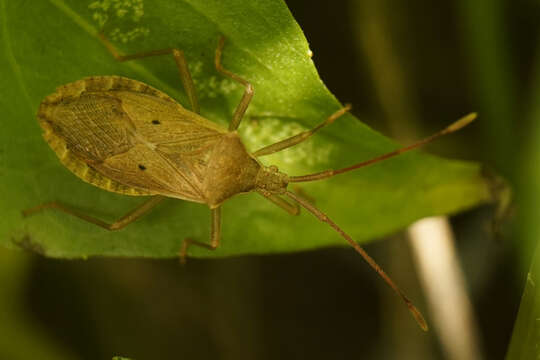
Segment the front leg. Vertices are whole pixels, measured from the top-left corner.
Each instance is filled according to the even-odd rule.
[[[187,252],[189,245],[195,245],[206,248],[210,250],[215,250],[219,246],[221,237],[221,206],[211,210],[211,227],[210,244],[198,241],[193,240],[188,238],[183,241],[182,247],[180,253],[180,260],[182,264],[186,263]]]
[[[248,107],[253,96],[254,92],[253,86],[246,80],[226,69],[222,65],[222,55],[225,39],[223,36],[221,36],[218,43],[215,54],[215,66],[217,70],[224,75],[243,85],[245,88],[243,96],[234,113],[233,118],[229,125],[229,131],[233,131],[237,130],[244,115]]]

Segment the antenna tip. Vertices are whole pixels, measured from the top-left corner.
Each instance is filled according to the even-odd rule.
[[[410,303],[407,303],[408,307],[411,313],[422,330],[426,332],[430,329],[429,328],[426,321],[423,316],[420,312],[415,306]]]
[[[477,113],[474,112],[467,115],[461,118],[447,127],[447,131],[449,132],[453,132],[461,129],[469,124],[477,118]]]

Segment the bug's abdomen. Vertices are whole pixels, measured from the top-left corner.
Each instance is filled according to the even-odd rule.
[[[210,207],[215,207],[227,199],[237,194],[251,191],[255,188],[257,175],[261,167],[257,161],[247,153],[245,147],[236,133],[230,133],[222,137],[220,143],[216,145],[206,168],[205,178],[202,187]]]

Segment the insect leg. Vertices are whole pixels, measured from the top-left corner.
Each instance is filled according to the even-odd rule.
[[[85,214],[77,210],[71,208],[59,202],[51,202],[39,205],[33,208],[29,209],[23,211],[23,216],[29,216],[46,209],[53,209],[58,210],[81,219],[110,231],[118,230],[133,222],[147,213],[163,200],[166,198],[162,196],[154,196],[149,199],[116,221],[112,223],[108,223],[94,217]]]
[[[245,89],[243,96],[239,104],[236,109],[230,124],[229,125],[229,130],[232,131],[236,130],[238,128],[243,116],[245,113],[253,96],[254,92],[253,86],[249,82],[237,75],[223,68],[221,63],[222,51],[224,46],[225,38],[221,36],[218,43],[215,54],[215,65],[216,69],[224,75],[231,78],[236,81],[243,85]]]
[[[253,157],[258,157],[268,155],[296,145],[304,141],[310,137],[314,134],[319,130],[327,125],[331,124],[337,119],[343,115],[351,109],[351,105],[347,104],[346,106],[337,111],[331,115],[323,122],[314,128],[310,130],[303,132],[278,142],[267,146],[252,153]]]
[[[195,245],[206,248],[209,250],[215,250],[219,245],[221,237],[221,206],[211,210],[211,229],[210,244],[198,241],[193,240],[188,238],[183,241],[182,247],[180,253],[180,260],[183,265],[186,261],[188,247],[191,245]]]
[[[266,194],[261,192],[257,192],[273,203],[281,208],[287,212],[291,215],[299,215],[300,211],[300,207],[298,204],[294,203],[292,204],[287,201],[281,197],[277,195],[271,194]]]
[[[174,58],[180,73],[180,78],[187,94],[191,105],[192,111],[196,113],[200,113],[200,109],[195,88],[183,51],[173,48],[162,49],[150,51],[127,55],[121,55],[118,51],[102,33],[99,33],[98,36],[100,40],[109,51],[115,59],[121,62],[153,56],[166,55],[173,55]]]

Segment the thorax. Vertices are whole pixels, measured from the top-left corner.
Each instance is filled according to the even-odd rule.
[[[258,161],[249,154],[238,135],[235,132],[224,134],[221,139],[214,147],[206,167],[206,171],[202,187],[205,196],[210,207],[215,207],[222,203],[223,201],[236,194],[252,191],[256,188],[256,182],[261,166]]]

